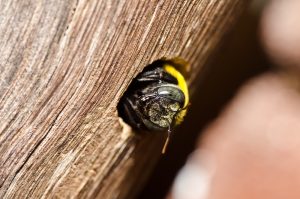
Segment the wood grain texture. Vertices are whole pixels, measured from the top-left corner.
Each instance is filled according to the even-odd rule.
[[[132,198],[146,179],[160,154],[161,147],[165,137],[161,134],[153,134],[137,135],[133,134],[119,122],[116,106],[121,96],[131,81],[146,65],[159,58],[180,56],[191,63],[193,71],[190,83],[200,74],[204,65],[226,31],[240,14],[247,0],[223,0],[157,1],[122,0],[116,1],[108,0],[0,0],[0,140],[0,198]]]

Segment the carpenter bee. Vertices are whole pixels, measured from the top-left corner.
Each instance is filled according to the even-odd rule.
[[[119,113],[123,120],[137,130],[162,131],[168,131],[168,136],[162,152],[164,153],[169,140],[170,135],[174,126],[178,125],[182,122],[187,110],[187,107],[189,103],[189,96],[187,84],[185,79],[181,72],[178,70],[177,63],[171,60],[158,60],[145,68],[132,82],[129,86],[128,90],[125,92],[118,105]]]

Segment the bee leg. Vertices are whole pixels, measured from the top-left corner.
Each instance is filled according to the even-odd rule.
[[[139,111],[136,105],[134,105],[130,99],[126,98],[123,103],[122,106],[123,113],[125,117],[121,117],[126,121],[124,122],[128,123],[138,129],[140,129],[144,127],[143,123],[139,118],[137,114],[138,110]]]
[[[163,81],[174,84],[178,84],[178,83],[177,79],[165,71],[163,70],[164,69],[159,67],[154,70],[148,71],[143,72],[140,76],[137,77],[137,81],[142,82],[148,82]]]

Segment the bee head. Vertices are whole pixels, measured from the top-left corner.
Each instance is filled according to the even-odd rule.
[[[147,128],[157,130],[167,130],[175,124],[174,119],[175,121],[176,116],[181,110],[183,107],[185,98],[183,92],[176,85],[168,84],[160,84],[159,87],[154,88],[150,95],[153,97],[148,97],[144,99],[144,105],[143,112],[147,119],[146,122],[144,119],[144,122]]]

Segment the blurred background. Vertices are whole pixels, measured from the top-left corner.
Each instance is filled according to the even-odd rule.
[[[171,142],[167,153],[162,156],[149,180],[138,198],[147,199],[156,199],[168,197],[177,199],[202,198],[300,198],[284,180],[289,179],[292,174],[287,171],[294,169],[285,165],[276,167],[273,172],[271,168],[281,159],[290,155],[290,148],[285,148],[290,140],[283,140],[284,144],[277,146],[284,134],[291,132],[300,133],[299,128],[289,131],[288,127],[277,133],[276,144],[273,138],[259,137],[280,128],[273,125],[274,123],[278,124],[291,125],[298,122],[299,116],[294,107],[284,108],[286,104],[298,107],[297,100],[290,100],[289,96],[295,93],[285,92],[285,83],[281,83],[281,79],[291,79],[289,73],[297,74],[296,70],[282,70],[291,72],[281,72],[282,68],[277,65],[289,65],[284,58],[280,59],[276,53],[280,54],[272,44],[280,37],[269,37],[269,31],[277,30],[271,22],[278,21],[277,15],[286,19],[282,13],[286,13],[288,8],[274,5],[270,12],[265,10],[266,6],[270,7],[270,1],[264,0],[253,0],[237,23],[234,29],[225,36],[219,49],[206,67],[205,73],[199,80],[199,88],[191,100],[192,104],[184,124],[178,128]],[[176,182],[182,180],[179,175],[174,185],[175,177],[186,163],[187,159],[198,159],[190,156],[198,145],[200,151],[206,151],[216,156],[212,170],[221,177],[213,177],[214,185],[213,192],[221,192],[221,194],[210,193],[210,197],[184,197],[184,192],[182,197],[176,195],[184,182]],[[203,187],[196,178],[195,182],[200,186],[194,186],[193,179],[182,186],[189,186],[201,192]],[[290,121],[295,118],[294,123],[285,122],[276,116],[272,119],[273,114],[279,114],[293,116],[284,118]],[[261,105],[262,114],[258,111],[254,113],[250,111]],[[294,161],[295,157],[291,156],[289,164],[297,165],[298,161]],[[278,184],[273,186],[270,182],[277,179],[284,185]],[[296,184],[300,182],[300,178],[296,177],[290,183]],[[230,169],[218,169],[217,165],[224,165]],[[236,153],[241,145],[245,146],[241,153]],[[293,134],[288,136],[291,140],[299,138]],[[272,105],[272,97],[280,99]],[[221,140],[215,141],[214,136],[218,137],[219,131]],[[193,156],[198,156],[202,160],[202,156],[196,151]],[[300,147],[298,143],[293,143],[294,149]],[[219,117],[217,121],[207,130],[208,126]],[[200,173],[199,177],[205,179],[206,174]],[[241,191],[227,191],[235,187]],[[247,119],[234,119],[237,115]],[[254,187],[247,193],[247,186]],[[233,185],[241,181],[241,187]],[[236,163],[224,164],[227,160]],[[191,167],[186,166],[183,173],[187,174],[186,169]],[[234,187],[222,186],[227,183]],[[287,2],[292,0],[282,1],[278,0],[274,2]],[[231,122],[235,125],[223,125]],[[262,23],[266,27],[261,30]],[[201,160],[197,167],[201,168]],[[212,131],[212,136],[206,136]],[[225,144],[221,145],[223,137]],[[209,185],[204,181],[204,187]],[[297,98],[297,91],[293,98]],[[252,116],[258,120],[251,120]],[[238,132],[234,136],[231,132]],[[291,86],[286,86],[288,91]],[[265,150],[261,155],[260,150]],[[258,76],[258,80],[252,80]],[[251,144],[244,140],[250,140]],[[222,158],[216,157],[221,154]],[[244,196],[241,192],[249,195]],[[267,101],[271,102],[269,107]],[[247,114],[242,111],[251,112]],[[272,18],[275,12],[276,17]],[[266,172],[267,177],[263,178]],[[223,176],[222,172],[227,172]],[[267,127],[263,125],[268,123]],[[224,191],[225,187],[229,189]],[[272,121],[269,125],[268,121]]]

